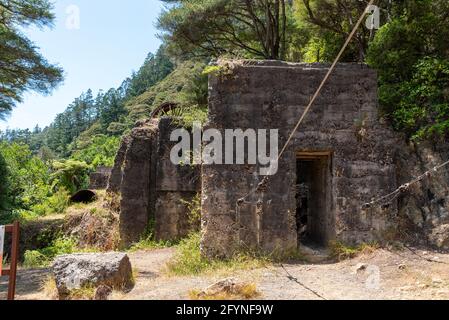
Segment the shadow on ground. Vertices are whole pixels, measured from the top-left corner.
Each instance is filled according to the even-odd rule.
[[[41,290],[42,285],[49,273],[49,269],[29,269],[27,270],[20,270],[18,271],[16,291],[17,296],[25,296],[33,294]],[[6,299],[8,288],[8,277],[0,277],[0,300]]]

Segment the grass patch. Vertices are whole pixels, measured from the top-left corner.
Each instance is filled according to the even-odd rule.
[[[299,258],[299,253],[296,252],[288,255],[281,255],[277,254],[267,255],[262,255],[252,252],[244,252],[236,254],[231,258],[226,260],[218,259],[209,259],[205,258],[201,255],[200,248],[201,237],[200,233],[192,233],[188,238],[181,241],[177,247],[177,251],[174,257],[167,263],[167,275],[180,276],[196,275],[220,272],[226,274],[238,270],[248,270],[262,268],[277,262],[296,259]]]
[[[45,296],[49,298],[49,299],[56,300],[58,299],[58,292],[55,279],[53,276],[47,276],[41,285],[41,290]]]
[[[251,282],[246,284],[238,284],[226,290],[222,290],[217,292],[205,292],[198,290],[191,290],[189,293],[189,298],[192,300],[248,300],[255,299],[261,296],[261,293],[257,290],[257,286]]]
[[[27,250],[24,255],[24,259],[23,266],[27,268],[41,268],[50,266],[54,258],[59,255],[68,254],[73,254],[76,250],[76,242],[73,238],[65,237],[60,237],[55,239],[50,246],[43,249],[37,250]]]
[[[94,300],[96,291],[95,287],[91,285],[87,285],[77,289],[73,289],[71,290],[69,295],[66,300]]]
[[[376,243],[364,243],[360,245],[356,246],[348,246],[338,241],[334,241],[329,244],[330,256],[339,261],[341,261],[354,258],[360,255],[365,254],[370,254],[376,251],[380,246]]]
[[[74,238],[64,237],[59,237],[54,240],[51,245],[43,249],[37,250],[29,250],[25,251],[24,255],[24,259],[23,266],[26,268],[45,268],[50,266],[55,258],[60,255],[78,253],[94,253],[99,251],[94,248],[81,249],[77,247],[77,242]]]
[[[133,244],[127,251],[131,252],[160,249],[172,247],[178,244],[180,242],[174,241],[159,241],[155,240],[153,231],[155,222],[154,221],[150,221],[146,231],[139,242]]]
[[[176,244],[170,241],[155,241],[151,235],[149,238],[143,239],[137,243],[133,244],[129,249],[128,251],[131,252],[160,249],[172,247]]]

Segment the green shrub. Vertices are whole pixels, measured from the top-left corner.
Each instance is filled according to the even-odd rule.
[[[192,229],[192,230],[199,231],[199,230],[201,223],[201,193],[198,193],[190,202],[182,200],[180,201],[185,205],[186,205],[189,211],[188,216],[188,218],[189,224]]]
[[[39,251],[37,250],[27,250],[24,255],[24,259],[23,266],[27,268],[35,268],[48,267],[51,262],[51,260],[46,256]]]
[[[364,243],[357,246],[348,246],[341,242],[337,241],[332,241],[329,246],[330,252],[330,256],[335,259],[339,261],[355,258],[358,255],[371,253],[378,249],[379,245],[376,243]]]
[[[69,160],[57,161],[53,162],[53,167],[54,171],[52,175],[53,181],[53,186],[59,186],[59,188],[64,188],[72,194],[82,189],[87,187],[88,183],[88,174],[91,168],[87,163],[78,160],[68,159]]]
[[[173,118],[173,123],[178,126],[190,129],[193,127],[194,122],[198,122],[202,124],[207,122],[208,115],[208,111],[207,107],[203,107],[196,105],[192,106],[186,107],[178,107],[173,110],[169,111],[162,115]]]
[[[449,61],[447,35],[449,31],[449,26],[445,13],[449,8],[447,0],[423,0],[421,1],[404,1],[408,4],[390,17],[392,18],[379,29],[369,46],[366,62],[378,72],[379,82],[379,98],[383,116],[392,123],[395,129],[406,134],[412,140],[445,140],[449,134]],[[439,26],[438,32],[434,32],[436,24]],[[399,9],[402,4],[397,4]]]
[[[60,255],[67,254],[71,254],[77,251],[77,246],[76,241],[72,238],[64,237],[60,237],[55,239],[50,246],[43,249],[37,250],[27,250],[24,255],[24,261],[23,265],[28,268],[33,268],[48,267],[52,262],[54,258]]]
[[[113,166],[116,154],[119,147],[120,142],[121,138],[113,136],[114,137],[109,137],[105,135],[97,135],[92,138],[90,136],[88,141],[78,141],[79,144],[77,149],[72,156],[73,160],[83,161],[88,164],[95,168],[99,166]]]
[[[176,246],[175,245],[179,242],[173,241],[156,241],[154,237],[154,233],[155,223],[154,219],[153,219],[149,221],[147,228],[147,229],[141,239],[138,243],[133,244],[129,251],[133,252],[141,250],[146,250],[159,249]]]
[[[0,142],[0,220],[2,224],[7,223],[22,216],[22,211],[30,210],[32,207],[45,201],[46,198],[51,195],[51,187],[49,183],[50,178],[49,169],[42,160],[32,154],[29,147],[27,145],[16,143]]]
[[[69,205],[69,201],[70,195],[63,187],[57,191],[50,197],[46,198],[43,202],[32,206],[30,210],[24,210],[20,211],[21,219],[25,220],[32,220],[36,218],[52,214],[59,214],[64,213]]]
[[[49,198],[48,199],[48,204],[51,210],[50,212],[53,213],[64,213],[67,208],[69,205],[70,194],[65,188],[61,188],[56,192]]]
[[[47,256],[53,258],[59,255],[66,254],[70,254],[76,251],[76,242],[73,238],[65,237],[59,237],[61,238],[57,238],[53,243],[52,246],[42,249],[42,253]]]
[[[176,275],[195,275],[199,274],[212,267],[211,262],[201,256],[200,247],[201,236],[200,233],[193,233],[186,239],[181,241],[177,248],[176,256],[169,262],[168,267],[169,272]]]

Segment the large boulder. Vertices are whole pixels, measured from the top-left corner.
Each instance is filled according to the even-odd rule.
[[[79,254],[63,255],[56,258],[52,267],[60,300],[66,300],[70,295],[71,291],[88,287],[92,287],[97,288],[101,286],[107,286],[117,290],[121,290],[125,291],[131,288],[133,284],[132,267],[129,259],[127,255],[123,253],[106,253],[102,254]]]

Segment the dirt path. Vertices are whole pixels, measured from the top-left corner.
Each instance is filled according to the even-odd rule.
[[[194,277],[167,277],[163,272],[166,262],[174,255],[174,249],[163,249],[151,251],[143,251],[129,254],[133,267],[137,271],[136,285],[132,291],[127,294],[114,294],[113,299],[149,300],[158,299],[187,299],[189,291],[193,289],[202,289],[226,277],[231,276],[239,280],[255,283],[262,294],[263,299],[384,299],[449,299],[449,254],[420,251],[413,253],[408,250],[393,252],[381,249],[373,253],[337,263],[312,263],[279,265],[248,271],[238,271],[231,274],[218,274]],[[18,299],[46,299],[40,291],[40,285],[48,274],[48,270],[20,270],[18,280]],[[6,292],[6,278],[0,278],[0,292]]]

